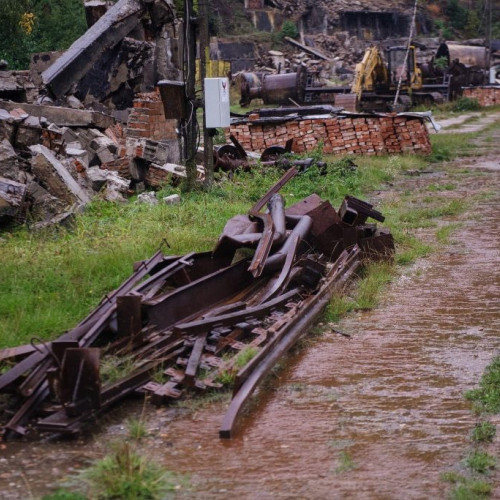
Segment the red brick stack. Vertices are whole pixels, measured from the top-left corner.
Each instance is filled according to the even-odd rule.
[[[133,104],[133,108],[128,119],[126,133],[126,137],[137,138],[146,138],[158,141],[176,138],[176,128],[177,120],[169,120],[165,119],[162,101],[158,89],[153,92],[138,94]]]
[[[228,135],[232,133],[247,151],[261,152],[269,146],[282,145],[289,139],[294,137],[293,152],[301,153],[315,149],[321,143],[325,154],[348,154],[379,155],[391,153],[406,153],[431,154],[431,147],[428,131],[423,118],[411,116],[399,116],[395,114],[368,116],[359,115],[341,116],[327,116],[319,118],[303,118],[279,123],[273,122],[256,122],[259,118],[258,113],[252,113],[247,122],[231,126]]]
[[[465,88],[462,96],[477,100],[481,106],[485,107],[500,104],[500,86],[494,87],[483,87],[473,87]]]

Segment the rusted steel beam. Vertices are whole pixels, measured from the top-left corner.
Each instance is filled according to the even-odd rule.
[[[46,431],[64,434],[72,434],[79,432],[83,423],[93,416],[97,415],[107,408],[125,397],[149,381],[151,374],[161,362],[160,360],[154,360],[146,364],[128,376],[115,383],[110,386],[104,388],[101,392],[101,406],[97,409],[87,407],[85,411],[76,416],[68,416],[64,409],[54,413],[48,417],[39,420],[34,427],[41,431]]]
[[[347,223],[354,224],[363,224],[369,216],[370,217],[380,222],[384,222],[385,218],[378,210],[373,209],[373,205],[354,197],[350,196],[345,196],[342,204],[339,210],[339,213],[344,221],[347,222],[342,214],[345,211],[351,210],[357,213],[358,217]]]
[[[262,235],[259,241],[252,260],[248,270],[256,278],[261,275],[267,258],[271,250],[275,234],[275,226],[270,214],[265,214],[255,213],[250,215],[251,217],[258,218],[263,222],[263,230]]]
[[[312,220],[309,216],[305,215],[300,217],[299,221],[292,231],[288,238],[285,241],[282,247],[275,253],[267,259],[264,268],[264,272],[279,270],[282,266],[286,259],[286,257],[294,243],[294,239],[295,235],[299,238],[299,242],[306,239],[309,232],[312,226]]]
[[[194,386],[195,378],[208,334],[208,330],[203,331],[205,332],[198,333],[197,337],[190,355],[187,366],[185,371],[184,384],[190,387]]]
[[[118,334],[123,337],[129,337],[132,342],[134,338],[138,336],[142,329],[142,322],[141,299],[140,295],[131,294],[130,294],[117,297],[117,304],[116,308],[117,314],[117,326]]]
[[[146,280],[133,289],[134,292],[144,295],[145,298],[152,298],[164,284],[166,279],[167,279],[180,270],[188,266],[192,266],[193,262],[192,258],[195,252],[191,252],[182,257],[178,257],[175,261],[169,264],[154,274],[153,274]]]
[[[76,416],[90,408],[93,409],[99,408],[101,404],[100,393],[101,386],[99,372],[100,349],[96,348],[69,348],[65,350],[59,378],[59,395],[60,401],[63,405],[68,416]]]
[[[15,437],[25,435],[27,431],[25,426],[29,421],[33,413],[37,410],[40,405],[50,393],[48,383],[45,382],[35,390],[32,395],[28,397],[10,420],[3,428],[2,436],[5,441]]]
[[[235,264],[193,282],[178,289],[162,298],[144,302],[150,322],[160,328],[168,328],[176,323],[190,316],[195,312],[201,312],[208,309],[215,304],[228,299],[246,287],[253,279],[252,275],[247,271],[249,261],[241,260]]]
[[[43,349],[43,344],[28,344],[15,347],[5,348],[0,350],[0,362],[24,357],[31,354],[36,351],[39,351]]]
[[[300,290],[296,288],[264,304],[258,306],[252,307],[233,313],[214,317],[210,317],[206,319],[187,323],[181,323],[174,325],[173,332],[181,332],[185,334],[197,334],[205,330],[209,330],[216,327],[235,324],[248,319],[259,318],[264,316],[278,307],[282,306],[289,300],[298,294]]]
[[[295,168],[291,168],[286,172],[276,184],[272,186],[260,200],[251,208],[250,212],[260,212],[263,207],[267,204],[273,194],[277,193],[279,190],[295,176],[296,176],[298,172]]]

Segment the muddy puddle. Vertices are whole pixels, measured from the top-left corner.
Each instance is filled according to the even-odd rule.
[[[476,420],[462,394],[476,385],[485,367],[499,350],[500,310],[500,211],[500,172],[491,171],[464,181],[467,191],[495,190],[496,195],[479,203],[474,212],[450,221],[462,224],[448,247],[409,269],[391,285],[382,305],[376,310],[352,314],[335,327],[351,336],[345,337],[331,331],[313,339],[287,359],[287,364],[268,382],[233,441],[220,441],[217,433],[228,401],[221,401],[196,409],[157,409],[132,401],[102,423],[103,431],[83,441],[0,444],[0,499],[40,497],[51,485],[86,464],[89,459],[101,456],[112,439],[125,439],[127,431],[123,418],[144,413],[150,436],[143,442],[146,452],[169,469],[188,475],[190,486],[179,489],[177,498],[230,499],[401,499],[445,498],[451,486],[439,479],[442,472],[457,469],[470,446],[469,434]]]

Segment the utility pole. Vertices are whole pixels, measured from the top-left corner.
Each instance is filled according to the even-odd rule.
[[[183,78],[185,85],[185,117],[181,121],[181,129],[183,133],[184,143],[184,157],[186,162],[187,188],[189,191],[195,187],[197,175],[196,160],[198,127],[196,114],[197,108],[195,88],[196,68],[196,21],[193,11],[193,0],[184,0],[183,49]]]
[[[491,55],[491,39],[492,17],[492,0],[487,0],[488,9],[487,16],[486,34],[487,58],[488,82],[490,82],[490,77]]]
[[[209,0],[198,0],[199,16],[200,23],[199,24],[200,66],[200,76],[202,88],[204,88],[204,82],[207,75],[207,62],[209,59],[209,47],[208,4]],[[205,170],[205,186],[210,187],[213,182],[213,139],[211,129],[207,129],[206,124],[206,117],[205,96],[204,94],[203,117],[203,154]]]

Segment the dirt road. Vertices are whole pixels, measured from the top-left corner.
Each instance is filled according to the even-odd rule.
[[[179,489],[178,498],[229,499],[412,499],[445,498],[452,487],[441,479],[442,472],[463,469],[462,461],[470,448],[469,435],[476,419],[462,393],[474,386],[500,346],[500,230],[500,154],[493,149],[500,140],[499,130],[482,134],[481,151],[488,155],[457,162],[434,174],[406,178],[391,191],[381,194],[381,198],[395,196],[398,190],[414,192],[415,202],[429,195],[428,185],[453,184],[455,188],[440,191],[440,196],[470,200],[470,209],[464,214],[442,220],[439,224],[457,224],[449,244],[439,246],[439,251],[406,269],[389,285],[382,304],[376,310],[351,314],[335,327],[351,335],[347,338],[330,331],[316,338],[292,356],[259,396],[236,440],[218,441],[217,432],[228,400],[193,409],[147,409],[146,425],[150,433],[143,446],[149,455],[173,471],[189,475],[190,486]],[[105,423],[107,431],[81,443],[6,444],[0,451],[0,499],[39,497],[50,485],[105,449],[101,441],[125,437],[127,431],[120,413]],[[434,240],[436,227],[419,231],[420,238]],[[131,404],[128,409],[139,415],[143,407]],[[498,486],[492,498],[500,498]],[[500,449],[497,439],[491,450]]]

